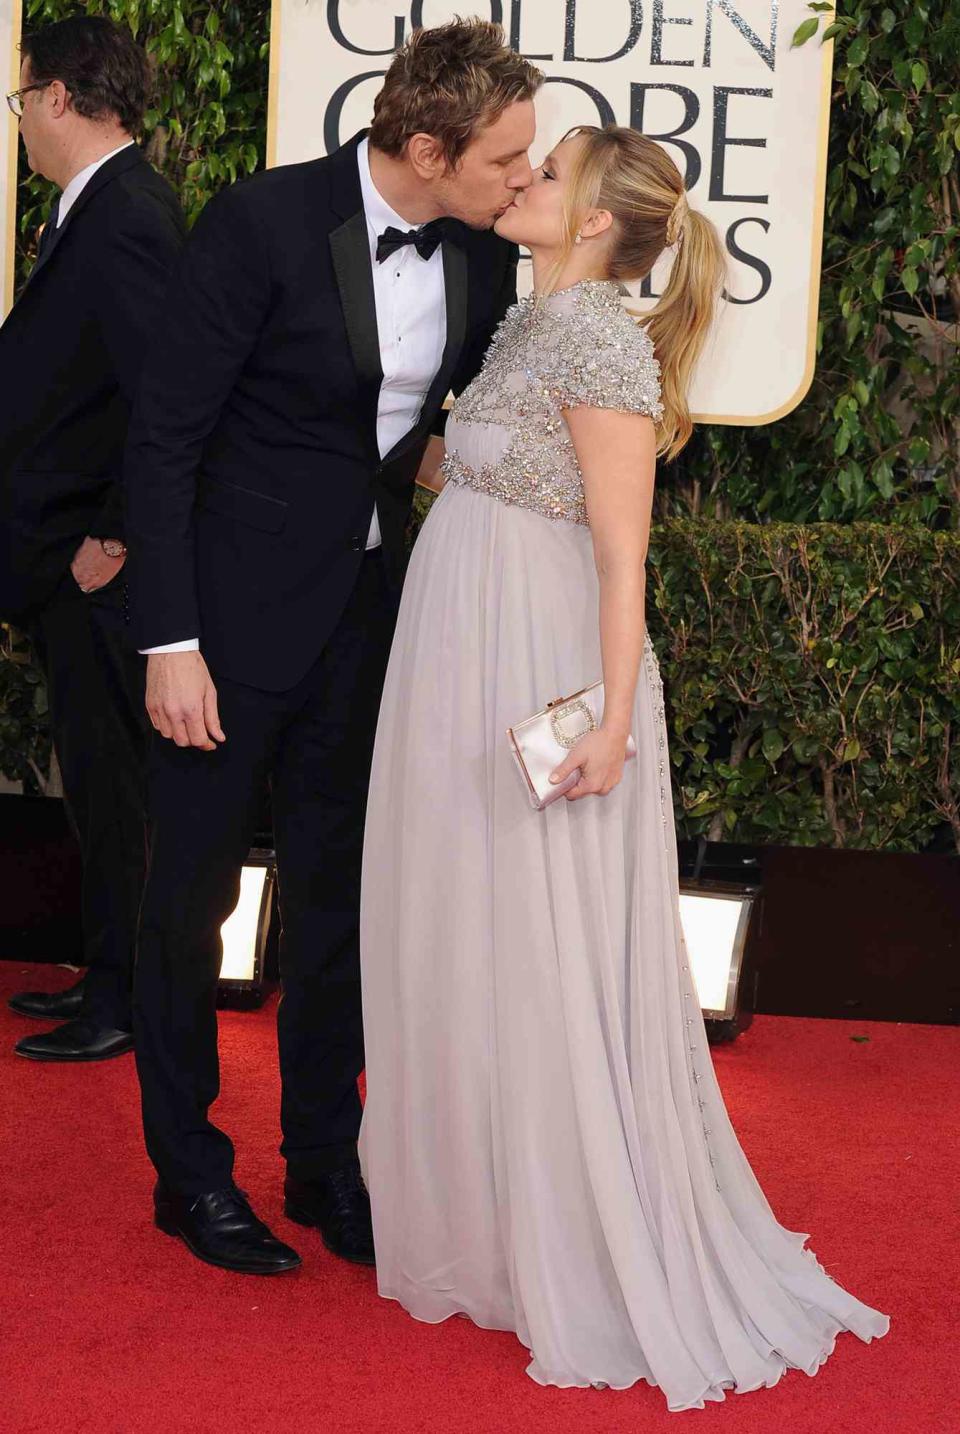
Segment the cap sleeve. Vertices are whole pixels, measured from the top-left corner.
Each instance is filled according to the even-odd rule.
[[[592,407],[643,414],[657,421],[662,417],[660,370],[649,334],[623,310],[612,323],[576,322],[572,314],[565,327],[564,341],[558,345],[551,387],[560,408]]]

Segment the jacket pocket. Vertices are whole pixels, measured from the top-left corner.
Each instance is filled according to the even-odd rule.
[[[196,500],[198,507],[236,520],[269,533],[279,533],[286,524],[288,506],[286,502],[222,480],[200,476]]]

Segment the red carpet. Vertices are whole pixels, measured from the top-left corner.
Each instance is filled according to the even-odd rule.
[[[462,1319],[428,1328],[376,1296],[374,1273],[341,1263],[281,1214],[273,1008],[222,1017],[224,1090],[218,1114],[239,1145],[237,1177],[265,1218],[304,1255],[304,1268],[293,1276],[259,1281],[204,1267],[150,1224],[151,1170],[141,1147],[133,1058],[74,1068],[39,1065],[12,1056],[12,1041],[35,1026],[6,1010],[6,996],[29,985],[54,989],[70,982],[69,972],[0,962],[0,1229],[5,1247],[0,1315],[0,1428],[7,1434],[335,1434],[474,1431],[478,1434],[636,1434],[692,1427],[745,1434],[947,1434],[960,1428],[952,1371],[960,1345],[957,1128],[960,1105],[960,1029],[761,1017],[740,1041],[715,1053],[721,1081],[739,1134],[778,1216],[789,1228],[808,1231],[825,1267],[862,1298],[893,1316],[888,1338],[867,1347],[848,1334],[816,1379],[791,1370],[778,1386],[684,1414],[668,1415],[658,1392],[641,1385],[627,1392],[542,1390],[525,1377],[526,1355],[512,1335],[480,1331]]]

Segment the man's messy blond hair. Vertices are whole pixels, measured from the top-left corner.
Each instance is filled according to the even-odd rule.
[[[477,133],[495,121],[511,103],[532,99],[545,78],[539,70],[506,45],[502,26],[477,19],[466,20],[459,18],[439,27],[415,30],[404,46],[397,52],[374,104],[374,116],[369,138],[372,146],[393,157],[401,155],[413,134],[424,133],[438,141],[449,168],[456,168],[463,153]]]

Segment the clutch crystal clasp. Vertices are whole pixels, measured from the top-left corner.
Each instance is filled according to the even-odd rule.
[[[560,699],[548,704],[551,717],[551,725],[554,736],[559,745],[565,749],[571,749],[588,733],[598,729],[595,715],[586,701],[581,696],[567,701]]]

